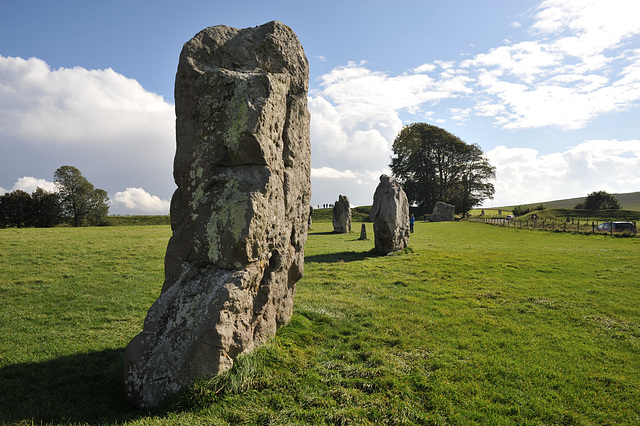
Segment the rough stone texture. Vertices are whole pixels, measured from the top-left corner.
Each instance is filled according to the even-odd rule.
[[[339,195],[339,198],[334,205],[333,210],[333,222],[334,232],[341,233],[347,233],[351,232],[351,213],[350,204],[349,200],[347,196]]]
[[[453,221],[455,214],[455,206],[453,205],[438,201],[435,206],[433,212],[430,217],[430,222],[449,221]]]
[[[367,236],[366,227],[364,223],[362,223],[360,236],[359,240],[367,240]]]
[[[307,107],[308,63],[302,47],[293,31],[281,22],[271,22],[258,27],[240,30],[225,26],[207,27],[184,45],[179,61],[175,87],[177,148],[174,164],[174,176],[177,186],[171,202],[171,219],[173,234],[169,242],[165,259],[165,280],[161,294],[148,312],[142,332],[129,343],[125,353],[125,384],[128,398],[139,408],[152,407],[201,376],[211,376],[229,369],[237,355],[249,352],[275,334],[277,327],[288,322],[291,317],[296,283],[302,276],[310,200],[310,117]]]
[[[409,238],[409,207],[407,197],[399,182],[395,179],[386,175],[381,175],[379,184],[375,191],[372,208],[370,212],[370,218],[373,222],[375,247],[378,252],[386,254],[404,249],[408,246]]]

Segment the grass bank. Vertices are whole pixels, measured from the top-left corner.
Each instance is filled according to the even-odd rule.
[[[358,241],[359,233],[333,234],[330,222],[315,222],[306,246],[305,277],[299,282],[293,319],[269,344],[240,359],[235,369],[211,381],[202,381],[155,413],[136,413],[123,400],[120,372],[124,345],[141,329],[142,320],[162,285],[162,258],[170,232],[168,227],[123,227],[39,230],[0,230],[0,244],[9,248],[0,254],[0,360],[0,422],[171,424],[629,424],[640,422],[640,306],[639,240],[596,235],[541,233],[463,222],[417,223],[408,251],[396,256],[379,256],[372,252],[373,241]],[[365,224],[371,239],[371,223]]]

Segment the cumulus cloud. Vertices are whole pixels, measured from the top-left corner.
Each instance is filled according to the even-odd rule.
[[[529,30],[540,38],[495,48],[462,62],[460,66],[469,70],[477,79],[477,87],[481,90],[477,99],[476,110],[479,115],[494,117],[497,124],[508,129],[537,128],[551,126],[566,129],[583,128],[588,122],[601,115],[636,107],[640,101],[640,56],[637,49],[630,48],[640,35],[640,21],[634,18],[640,13],[640,3],[633,0],[603,1],[549,0],[541,3],[534,17],[535,21]]]
[[[328,167],[322,167],[318,169],[311,169],[311,178],[329,179],[333,179],[356,178],[357,174],[349,170],[341,171]]]
[[[91,183],[112,193],[120,188],[136,186],[166,198],[173,192],[172,164],[175,142],[173,107],[160,96],[147,91],[136,81],[119,74],[112,70],[88,70],[80,67],[52,69],[46,62],[36,58],[26,59],[0,56],[0,138],[3,152],[0,158],[0,183],[15,182],[18,177],[46,173],[52,175],[57,168],[63,165],[71,165],[78,168]]]
[[[21,190],[26,192],[31,193],[35,192],[38,187],[48,192],[56,192],[56,187],[54,182],[47,181],[46,179],[42,179],[33,177],[29,177],[25,176],[18,179],[14,185],[12,190]]]
[[[334,69],[319,78],[320,88],[309,95],[309,106],[312,117],[312,149],[313,167],[317,170],[327,167],[336,170],[381,170],[388,167],[392,141],[402,127],[404,117],[421,118],[440,125],[449,120],[462,125],[477,117],[488,117],[498,127],[511,130],[521,130],[553,127],[565,130],[582,129],[599,116],[636,107],[640,104],[640,49],[632,48],[640,35],[640,22],[635,17],[640,6],[635,0],[598,0],[586,2],[579,0],[548,0],[540,3],[531,16],[533,23],[528,29],[514,23],[511,27],[531,36],[529,40],[503,45],[461,61],[437,60],[419,65],[408,71],[397,75],[370,69],[366,62],[352,63]],[[547,176],[556,176],[554,161],[564,158],[562,165],[568,164],[570,152],[559,156],[534,154],[532,163],[524,160],[516,163],[526,172],[530,164],[539,164],[537,171]],[[492,154],[500,160],[499,150]],[[522,179],[514,174],[509,178]]]
[[[613,193],[635,192],[640,186],[640,140],[591,140],[566,149],[565,151],[542,155],[534,148],[509,148],[503,145],[487,152],[486,156],[497,169],[495,184],[496,194],[495,200],[484,203],[488,205],[501,205],[524,204],[585,196],[593,191],[602,190]]]
[[[141,188],[126,188],[125,191],[116,192],[113,198],[112,203],[115,208],[122,207],[126,208],[129,211],[133,211],[150,214],[169,214],[170,202],[171,201],[162,199],[155,195],[150,194]]]
[[[441,100],[458,97],[471,91],[467,86],[469,79],[465,71],[450,70],[451,63],[439,61],[433,64],[424,64],[407,73],[395,76],[388,73],[373,71],[367,68],[365,63],[351,63],[346,66],[336,68],[320,77],[320,89],[309,94],[309,107],[311,119],[312,160],[316,178],[340,175],[335,171],[342,170],[340,177],[347,178],[346,173],[357,170],[358,176],[349,176],[357,187],[353,190],[367,194],[361,199],[370,202],[369,197],[375,190],[379,175],[378,170],[388,170],[392,143],[404,124],[400,116],[403,112],[414,114],[427,111],[422,108],[425,103],[436,103]],[[329,183],[314,179],[313,199],[325,199],[331,195]],[[465,112],[461,110],[456,113],[461,120]],[[430,76],[429,71],[438,74],[437,78]],[[369,174],[371,170],[375,170],[373,177]]]

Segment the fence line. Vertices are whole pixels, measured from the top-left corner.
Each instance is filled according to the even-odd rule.
[[[510,220],[494,218],[469,218],[468,221],[481,222],[506,227],[510,227],[522,229],[543,230],[563,232],[591,233],[614,234],[613,223],[617,221],[593,221],[585,220],[581,222],[580,220],[575,221],[557,220],[540,219],[536,220],[529,219],[525,220],[512,219]],[[600,231],[597,228],[600,223],[611,223],[610,231]],[[632,234],[637,236],[637,223],[633,221],[634,228]],[[615,232],[621,234],[625,232]]]

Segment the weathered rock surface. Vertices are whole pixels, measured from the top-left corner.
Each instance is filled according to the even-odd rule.
[[[177,147],[174,165],[174,176],[177,186],[171,202],[171,219],[173,234],[169,242],[165,259],[165,280],[161,294],[148,312],[142,332],[129,343],[125,353],[125,381],[127,396],[139,408],[153,407],[168,395],[178,391],[198,377],[211,376],[229,369],[237,355],[249,352],[274,335],[277,327],[288,322],[292,313],[296,283],[303,275],[303,249],[307,233],[310,197],[310,117],[307,107],[308,63],[302,47],[293,31],[281,22],[271,22],[261,26],[242,30],[224,26],[206,28],[185,44],[180,56],[175,86]]]
[[[339,195],[339,198],[334,205],[333,210],[333,222],[334,232],[341,233],[347,233],[351,232],[351,218],[352,218],[349,200],[347,196]]]
[[[429,220],[432,222],[447,221],[453,221],[455,214],[455,206],[453,205],[438,201],[435,206],[432,214],[431,215]]]
[[[399,182],[395,179],[386,175],[381,175],[379,184],[375,191],[372,208],[370,212],[370,218],[373,222],[375,247],[378,252],[386,254],[404,249],[408,246],[409,238],[409,207],[407,197]]]

